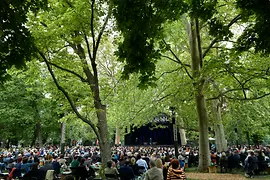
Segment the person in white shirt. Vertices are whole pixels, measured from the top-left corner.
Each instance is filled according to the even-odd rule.
[[[137,158],[138,159],[136,163],[139,167],[144,167],[144,169],[145,167],[144,172],[146,172],[148,168],[147,162],[146,161],[142,159],[140,153],[139,155],[138,153]]]

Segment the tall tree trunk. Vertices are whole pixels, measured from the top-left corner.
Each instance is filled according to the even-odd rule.
[[[180,136],[181,142],[181,144],[182,146],[187,144],[186,135],[186,133],[184,129],[180,128],[179,129]]]
[[[217,99],[212,101],[212,111],[214,123],[215,133],[216,138],[215,142],[216,142],[217,151],[222,152],[227,150],[227,142],[225,138],[224,127],[222,122],[221,113],[221,104],[219,100]]]
[[[39,121],[36,125],[36,131],[38,146],[40,148],[42,148],[43,145],[42,140],[41,125],[41,124]]]
[[[189,41],[191,57],[192,72],[193,78],[193,82],[195,99],[198,117],[199,125],[199,171],[204,172],[208,171],[208,167],[210,164],[210,151],[209,147],[208,130],[208,123],[209,121],[207,112],[205,99],[203,94],[204,80],[200,78],[200,73],[202,65],[202,60],[200,51],[199,46],[201,42],[198,42],[198,29],[199,29],[198,25],[197,20],[191,19],[190,23],[188,23],[188,27],[187,28],[189,35]]]
[[[249,147],[250,145],[250,135],[248,131],[246,133],[246,137],[248,144]]]
[[[178,129],[179,131],[181,143],[181,145],[186,145],[187,144],[186,135],[185,129],[184,129],[180,127],[184,127],[184,123],[182,118],[179,118],[180,128]]]
[[[111,158],[111,154],[109,141],[108,136],[107,118],[106,117],[106,106],[101,104],[99,101],[98,103],[96,103],[97,114],[98,120],[98,129],[100,137],[99,138],[99,144],[101,152],[101,158],[104,165],[108,160],[112,159]]]
[[[115,145],[120,145],[120,130],[117,126],[116,128],[115,137]]]
[[[66,124],[67,123],[63,122],[61,124],[61,139],[60,146],[61,154],[64,154],[65,138],[66,130]]]

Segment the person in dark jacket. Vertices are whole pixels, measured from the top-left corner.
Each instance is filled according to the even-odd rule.
[[[35,163],[31,166],[31,170],[23,176],[23,180],[32,180],[30,179],[36,178],[38,180],[44,180],[45,178],[46,173],[45,173],[39,169],[38,170],[38,165],[39,164]]]
[[[225,152],[222,152],[222,154],[220,160],[220,172],[223,173],[225,169],[225,172],[228,172],[228,157],[227,157]]]
[[[248,171],[247,173],[250,178],[253,178],[254,174],[254,171],[258,169],[258,160],[253,151],[252,152],[251,150],[250,155],[247,160],[248,166]]]
[[[54,157],[52,163],[53,168],[56,174],[60,174],[60,170],[61,166],[60,164],[56,159],[56,157]]]
[[[119,171],[120,175],[120,179],[123,180],[130,180],[135,178],[134,172],[133,171],[131,167],[129,166],[130,162],[127,160],[126,159],[124,166],[120,167]]]

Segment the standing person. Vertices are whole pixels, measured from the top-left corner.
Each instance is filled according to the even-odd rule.
[[[247,175],[251,178],[253,178],[254,174],[254,171],[258,169],[258,160],[253,151],[252,152],[251,150],[250,155],[247,160],[248,166],[248,171]]]
[[[178,159],[173,159],[171,163],[171,167],[168,169],[167,180],[186,180],[186,176],[184,170],[180,168],[180,164]]]
[[[222,152],[222,154],[220,160],[220,171],[222,174],[224,169],[226,173],[227,171],[228,173],[228,157],[227,157],[225,152]]]
[[[163,180],[163,173],[161,168],[157,168],[156,165],[156,163],[154,159],[150,159],[149,166],[150,164],[150,169],[146,172],[144,180]]]
[[[78,156],[75,156],[72,162],[71,163],[71,167],[78,167],[80,163],[78,160]]]

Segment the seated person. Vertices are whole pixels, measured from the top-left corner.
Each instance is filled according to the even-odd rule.
[[[58,161],[61,167],[63,166],[63,168],[67,168],[66,162],[68,161],[65,159],[64,160],[64,155],[62,154],[61,153],[60,158]]]
[[[119,171],[120,175],[120,179],[123,180],[127,180],[134,179],[135,177],[134,173],[131,167],[129,166],[130,162],[127,160],[126,159],[124,166],[120,167]]]
[[[53,166],[50,160],[46,160],[44,166],[43,166],[39,169],[46,172],[49,170],[54,170]]]
[[[24,158],[23,159],[23,163],[21,165],[21,170],[25,171],[26,173],[30,171],[31,167],[34,163],[33,163],[27,160],[29,159],[26,157]]]
[[[53,169],[57,175],[58,173],[59,175],[61,166],[60,164],[56,159],[56,157],[54,157],[52,163]]]
[[[115,179],[118,179],[119,173],[116,168],[113,167],[113,163],[112,161],[108,161],[107,163],[107,167],[105,169],[105,175],[107,178],[108,179],[113,179],[111,180]]]
[[[43,180],[45,179],[45,175],[46,175],[44,172],[39,169],[38,170],[38,165],[39,164],[35,163],[31,166],[31,170],[28,172],[23,176],[23,180],[28,180],[28,179],[30,180],[31,178],[35,178],[39,180]]]

